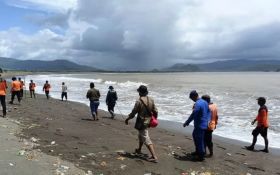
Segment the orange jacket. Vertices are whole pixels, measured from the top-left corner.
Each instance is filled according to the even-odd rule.
[[[29,83],[29,90],[35,90],[36,85],[34,84],[36,83]]]
[[[258,112],[258,114],[256,118],[257,123],[258,121],[257,126],[260,127],[269,127],[268,116],[268,111],[266,106],[264,105],[265,106],[261,106]]]
[[[16,81],[18,80],[14,81],[13,81],[11,85],[12,88],[11,91],[20,91],[21,87],[21,85],[20,81]]]
[[[218,123],[218,112],[216,104],[209,104],[209,108],[211,112],[211,119],[208,125],[208,130],[212,130],[212,132],[215,128],[216,130],[216,126]]]
[[[5,81],[1,81],[3,82],[0,82],[0,95],[5,96],[6,94],[6,92],[7,86]]]

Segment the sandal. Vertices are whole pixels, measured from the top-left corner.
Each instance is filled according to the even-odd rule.
[[[142,154],[141,150],[137,149],[136,148],[134,153],[138,154]]]
[[[151,157],[147,158],[147,161],[155,163],[158,163],[158,159],[152,158],[154,157]]]

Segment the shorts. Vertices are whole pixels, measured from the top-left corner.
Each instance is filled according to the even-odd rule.
[[[148,130],[146,129],[142,129],[144,130],[138,130],[139,133],[138,134],[139,141],[145,144],[145,145],[149,145],[153,144],[149,136]]]
[[[252,131],[252,135],[256,137],[256,135],[257,137],[260,133],[262,137],[266,137],[267,136],[267,132],[268,128],[266,127],[257,127]]]

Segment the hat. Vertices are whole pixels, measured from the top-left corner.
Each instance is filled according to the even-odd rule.
[[[114,89],[113,86],[109,86],[109,89]]]
[[[189,98],[197,97],[198,95],[199,94],[195,91],[197,90],[192,90],[189,95]]]
[[[140,95],[146,96],[148,93],[147,87],[143,85],[142,86],[141,84],[137,90],[138,91]]]

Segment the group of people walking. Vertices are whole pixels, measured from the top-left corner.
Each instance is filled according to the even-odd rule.
[[[20,104],[22,100],[24,95],[24,91],[25,83],[19,76],[18,80],[16,77],[12,77],[10,93],[11,93],[11,99],[9,102],[9,104],[14,104],[14,100],[17,96],[18,104]],[[6,117],[7,113],[6,101],[6,97],[8,90],[8,85],[6,80],[0,75],[0,99],[3,113],[3,117]],[[32,81],[34,80],[30,80],[29,86],[30,98],[36,98],[36,92],[35,94],[36,84]],[[44,85],[42,90],[44,91],[47,98],[48,100],[49,98],[49,97],[51,86],[47,80]],[[62,88],[61,99],[63,102],[64,98],[67,100],[67,87],[63,81],[62,84]]]
[[[194,103],[191,115],[188,118],[183,124],[183,128],[187,126],[193,121],[194,123],[194,127],[192,135],[195,147],[195,150],[189,154],[194,161],[203,161],[206,156],[206,150],[209,150],[207,157],[213,157],[213,149],[212,134],[218,123],[218,114],[217,105],[212,102],[209,95],[204,95],[200,98],[196,90],[190,92],[189,97]],[[154,102],[153,98],[148,96],[148,88],[142,84],[137,90],[139,94],[139,98],[137,99],[131,112],[125,120],[125,124],[128,125],[129,121],[137,115],[134,128],[138,130],[138,139],[139,143],[137,148],[135,150],[135,154],[142,154],[142,148],[144,144],[147,147],[151,155],[147,160],[153,162],[158,162],[158,158],[155,152],[155,149],[148,132],[150,122],[152,115],[157,119],[158,111]],[[249,150],[254,150],[255,145],[259,134],[264,138],[266,148],[261,151],[268,153],[268,144],[267,131],[269,126],[268,121],[268,110],[265,104],[267,100],[263,97],[259,97],[257,100],[260,107],[258,113],[257,117],[253,120],[252,125],[256,122],[258,122],[257,127],[252,131],[253,138],[252,145],[244,147]],[[91,81],[90,88],[87,92],[86,96],[89,100],[91,113],[93,120],[99,120],[98,111],[98,107],[100,104],[100,94],[99,90],[95,88],[95,84]],[[20,103],[23,96],[23,88],[25,85],[23,81],[19,78],[13,77],[11,84],[11,99],[10,104],[12,104],[16,95],[19,103]],[[108,107],[108,111],[110,114],[113,120],[115,116],[114,108],[118,99],[117,92],[115,91],[113,86],[110,86],[106,96],[106,103]],[[0,76],[0,98],[3,111],[3,117],[6,117],[6,107],[5,98],[8,86],[6,81]],[[36,98],[35,93],[36,84],[31,79],[29,84],[30,98]],[[67,101],[67,87],[64,82],[62,82],[61,91],[62,89],[61,100],[66,99]],[[48,100],[51,86],[47,80],[43,87],[45,93]]]

